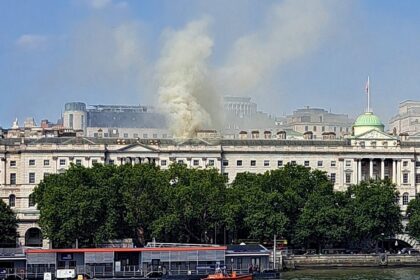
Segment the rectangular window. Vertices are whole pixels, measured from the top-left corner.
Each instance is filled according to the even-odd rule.
[[[345,163],[346,168],[347,167],[351,167],[351,160],[346,160]]]
[[[16,173],[10,173],[10,184],[12,185],[16,185]]]
[[[223,176],[228,179],[229,177],[229,173],[223,173]]]
[[[264,160],[264,166],[267,167],[270,165],[270,161],[268,160]]]
[[[29,172],[29,182],[30,184],[34,184],[35,182],[35,173],[31,172],[30,174]]]
[[[407,167],[408,165],[408,161],[403,161],[403,167]]]
[[[296,160],[295,162],[294,160],[289,163],[292,165],[296,165]]]
[[[242,166],[242,160],[237,160],[237,166]]]
[[[128,133],[124,133],[123,136],[124,138],[128,138]]]
[[[162,138],[165,138],[163,139],[167,138],[167,134],[162,134]]]
[[[177,160],[178,164],[183,164],[185,162],[182,160],[178,160],[178,162]]]
[[[308,126],[305,126],[305,132],[308,131]]]
[[[73,128],[73,114],[69,114],[69,128]]]
[[[64,159],[60,159],[59,163],[60,165],[61,166],[67,165],[66,164],[66,160]]]
[[[104,133],[104,137],[109,137],[109,133]]]
[[[17,161],[14,160],[10,161],[10,167],[16,167],[16,162]]]
[[[143,138],[146,139],[148,138],[148,134],[143,134]]]
[[[416,167],[420,167],[420,161],[416,161]]]
[[[134,133],[133,136],[134,138],[138,138],[138,133]]]
[[[29,161],[29,165],[32,166],[36,165],[35,164],[35,160],[34,159],[30,159]]]
[[[416,182],[416,184],[420,184],[420,174],[416,174],[415,178]]]
[[[334,185],[336,181],[336,173],[331,173],[330,176],[330,180]]]
[[[92,161],[92,165],[99,163],[98,162],[98,160],[94,159]]]
[[[403,173],[403,184],[408,184],[408,173]]]
[[[215,164],[214,159],[213,161],[212,159],[208,161],[208,166],[214,166],[214,162]]]
[[[251,160],[250,162],[250,166],[255,167],[256,165],[256,160]]]
[[[43,162],[44,166],[49,166],[50,165],[50,161],[48,160],[44,160]]]
[[[110,160],[109,159],[108,164],[113,165],[114,164],[114,160]]]
[[[304,161],[304,165],[305,167],[309,167],[310,163],[309,161]]]
[[[158,138],[157,134],[153,134],[153,138],[156,138],[154,139]]]
[[[161,166],[166,166],[167,165],[167,161],[165,160],[161,160]]]
[[[316,126],[313,126],[313,131],[316,132],[317,128]]]
[[[228,166],[229,164],[228,160],[223,160],[223,166]]]
[[[318,161],[317,164],[318,167],[322,167],[323,165],[323,161]]]
[[[351,182],[351,173],[345,173],[345,182],[346,184],[350,184]]]
[[[336,161],[331,161],[331,167],[336,167]]]
[[[199,164],[199,160],[193,160],[193,164],[194,166],[198,166]]]
[[[43,175],[43,177],[44,179],[50,175],[50,173],[45,172]]]
[[[322,132],[326,131],[325,130],[325,126],[322,126]]]
[[[283,166],[283,161],[282,160],[278,160],[277,164],[279,168],[280,167]]]
[[[75,164],[79,166],[83,163],[82,162],[81,159],[76,159]]]

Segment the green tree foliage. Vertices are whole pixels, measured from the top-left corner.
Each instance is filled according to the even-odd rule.
[[[345,240],[349,233],[349,232],[346,222],[349,217],[347,206],[347,201],[342,193],[334,193],[332,185],[328,185],[322,190],[317,190],[310,194],[309,198],[306,202],[301,214],[298,219],[295,238],[295,244],[300,244],[307,248],[318,246],[319,250],[326,245],[336,245],[341,243]]]
[[[417,239],[420,239],[420,197],[416,195],[416,198],[410,201],[408,205],[407,212],[407,216],[409,221],[407,226],[406,229],[408,231],[409,235]]]
[[[55,174],[49,176],[34,189],[35,200],[38,204],[38,208],[41,213],[39,222],[44,234],[52,241],[54,246],[59,247],[70,247],[77,239],[80,246],[86,246],[101,243],[107,240],[118,238],[124,236],[127,228],[124,222],[124,213],[121,208],[122,195],[118,178],[114,178],[116,175],[117,167],[113,166],[108,166],[96,165],[92,168],[87,168],[80,166],[73,166],[63,174]]]
[[[18,221],[15,214],[11,209],[4,201],[0,199],[0,247],[12,247],[16,246],[17,230],[17,225]]]
[[[169,184],[163,194],[165,203],[162,213],[152,224],[154,236],[162,240],[177,240],[183,242],[214,242],[215,234],[218,235],[223,227],[222,218],[223,211],[226,204],[226,178],[214,169],[190,169],[181,164],[175,164],[165,171],[163,175]]]
[[[45,235],[51,239],[56,247],[72,246],[77,238],[80,246],[89,246],[115,239],[132,237],[140,244],[152,239],[169,242],[229,242],[244,239],[253,239],[261,241],[269,241],[276,235],[298,246],[317,248],[347,243],[362,244],[375,242],[384,236],[390,236],[400,231],[401,227],[400,209],[396,203],[397,195],[395,187],[387,181],[371,181],[352,186],[345,192],[333,192],[333,186],[324,172],[290,164],[282,168],[261,174],[239,173],[231,184],[227,184],[226,178],[215,169],[193,169],[181,164],[173,164],[165,171],[152,164],[136,165],[96,165],[92,168],[73,166],[63,174],[50,175],[35,188],[34,195],[40,211],[40,224]],[[413,219],[416,212],[413,205]],[[413,235],[416,229],[412,226]]]
[[[400,212],[400,208],[397,202],[398,196],[395,185],[388,180],[376,181],[364,181],[357,185],[351,186],[347,191],[348,196],[351,198],[349,204],[349,210],[352,214],[349,226],[352,234],[351,238],[355,241],[361,244],[365,244],[369,242],[376,242],[385,237],[388,237],[400,232],[402,228],[402,217]]]

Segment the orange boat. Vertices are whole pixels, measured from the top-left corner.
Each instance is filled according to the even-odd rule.
[[[226,280],[253,280],[253,276],[252,274],[242,275],[237,275],[235,271],[230,274],[220,272],[220,273],[211,274],[201,280],[221,280],[219,279]]]

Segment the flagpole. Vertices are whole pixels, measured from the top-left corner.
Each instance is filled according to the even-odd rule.
[[[368,75],[367,86],[367,112],[371,112],[370,107],[370,80]]]

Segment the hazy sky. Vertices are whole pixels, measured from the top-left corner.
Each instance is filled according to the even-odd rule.
[[[0,7],[0,126],[9,127],[16,116],[22,124],[24,117],[33,116],[38,121],[45,118],[55,121],[59,117],[65,102],[80,101],[91,104],[156,104],[158,100],[156,70],[158,62],[172,59],[174,52],[168,44],[179,30],[188,30],[190,22],[199,22],[203,37],[207,43],[200,57],[210,78],[206,80],[221,95],[250,95],[263,111],[277,115],[289,114],[294,110],[303,106],[320,107],[338,113],[346,113],[353,117],[363,112],[366,102],[364,90],[367,76],[370,75],[373,111],[387,124],[390,117],[397,112],[398,103],[406,99],[420,100],[420,1],[382,0],[292,0],[286,1],[236,0],[167,0],[134,1],[114,0],[52,0],[36,1],[2,0]]]

